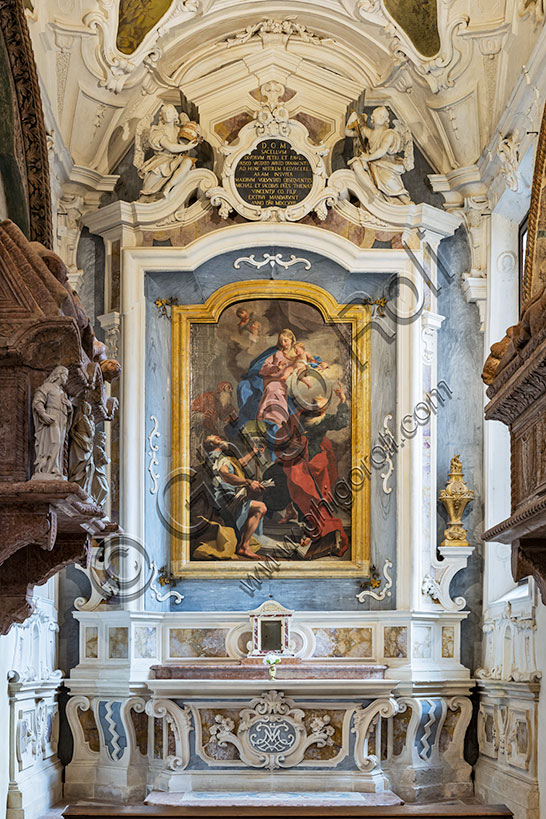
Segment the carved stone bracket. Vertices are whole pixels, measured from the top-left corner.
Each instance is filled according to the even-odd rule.
[[[146,702],[146,713],[153,718],[165,720],[174,733],[175,744],[174,753],[168,753],[166,757],[166,767],[172,771],[180,771],[187,767],[190,760],[190,752],[189,735],[193,726],[191,710],[187,707],[181,708],[175,703],[167,699],[156,699]]]
[[[436,602],[446,611],[461,611],[466,604],[466,599],[461,596],[452,599],[450,593],[450,587],[453,577],[467,566],[469,558],[475,547],[448,546],[441,547],[437,550],[443,558],[443,562],[438,562],[434,570],[434,576],[427,573],[423,579],[422,586],[422,594],[429,597]]]
[[[354,755],[356,764],[359,770],[370,773],[380,766],[379,755],[379,744],[377,740],[381,733],[376,729],[376,739],[375,747],[376,753],[369,753],[369,747],[370,735],[372,728],[376,727],[381,719],[392,717],[399,712],[398,700],[392,697],[384,699],[378,699],[366,707],[355,712],[353,720],[353,732],[355,736],[355,742]]]
[[[96,317],[105,333],[106,354],[109,359],[118,359],[120,354],[121,320],[121,316],[119,312],[113,311]]]
[[[522,179],[518,169],[520,161],[520,154],[519,150],[520,144],[520,134],[518,130],[515,133],[504,136],[500,134],[496,152],[501,164],[501,172],[505,179],[507,187],[512,191],[518,193],[522,185]]]
[[[459,216],[466,229],[471,252],[470,269],[463,274],[462,284],[464,293],[469,303],[475,303],[478,307],[482,332],[484,327],[487,292],[487,271],[488,231],[491,208],[485,185],[482,180],[479,168],[475,165],[460,168],[446,175],[430,175],[429,179],[434,191],[442,194],[445,200],[445,208],[449,212]]]

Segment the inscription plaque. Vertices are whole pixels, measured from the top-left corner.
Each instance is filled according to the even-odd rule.
[[[235,168],[234,181],[240,197],[249,204],[265,208],[270,207],[285,208],[302,202],[310,192],[313,184],[313,173],[311,165],[305,156],[296,152],[287,140],[275,139],[264,139],[258,143],[252,152],[242,157]]]

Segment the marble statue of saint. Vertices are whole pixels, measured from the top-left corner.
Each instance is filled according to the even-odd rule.
[[[69,468],[69,480],[79,484],[84,491],[90,496],[94,471],[93,456],[93,449],[95,430],[95,425],[90,404],[85,401],[77,408],[70,433]]]
[[[346,135],[354,137],[355,155],[348,163],[352,168],[357,178],[365,188],[370,189],[370,182],[384,200],[401,204],[411,204],[411,198],[402,181],[402,174],[414,168],[413,143],[411,133],[399,120],[395,120],[393,128],[389,124],[389,112],[383,105],[374,109],[369,119],[367,115],[354,112],[349,117],[346,127]]]
[[[72,418],[72,405],[64,389],[68,379],[68,369],[63,366],[58,366],[51,373],[45,381],[35,391],[32,404],[35,434],[35,455],[33,480],[66,480],[64,473],[64,445],[68,426]]]
[[[94,473],[93,473],[91,493],[98,506],[102,507],[109,493],[109,485],[107,475],[107,467],[110,461],[106,453],[106,432],[100,431],[95,434],[93,450]]]
[[[136,133],[134,163],[143,182],[140,200],[145,201],[151,197],[155,198],[162,193],[166,197],[173,188],[183,180],[196,162],[187,153],[197,146],[202,139],[198,123],[190,121],[186,113],[179,113],[173,104],[162,105],[158,125],[152,126],[144,121]],[[144,161],[144,154],[147,147],[151,147],[155,155]]]

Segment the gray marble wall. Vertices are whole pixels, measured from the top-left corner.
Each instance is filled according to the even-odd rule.
[[[483,338],[477,305],[467,303],[461,287],[462,272],[470,269],[470,252],[464,228],[460,228],[452,238],[444,240],[440,246],[439,258],[453,277],[450,284],[440,277],[441,289],[438,300],[438,312],[445,317],[438,338],[438,379],[445,379],[453,392],[451,400],[447,402],[438,416],[438,490],[445,488],[452,456],[459,454],[463,464],[465,480],[475,494],[474,500],[467,508],[463,522],[468,531],[468,541],[476,548],[466,570],[457,574],[452,582],[451,595],[466,597],[470,617],[462,623],[462,662],[473,670],[480,665],[481,643],[483,544],[481,537],[483,533],[483,385],[480,376],[484,361]],[[446,522],[446,514],[443,505],[438,503],[438,543],[441,543]]]
[[[97,338],[103,341],[104,335],[96,316],[104,314],[104,285],[105,253],[103,239],[99,236],[90,233],[88,229],[84,228],[81,234],[77,250],[76,263],[79,269],[83,271],[83,279],[79,294],[80,299],[84,308],[91,319]]]

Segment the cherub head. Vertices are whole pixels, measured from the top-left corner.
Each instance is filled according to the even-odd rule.
[[[236,311],[236,315],[240,322],[240,324],[245,324],[250,320],[250,315],[247,309],[243,307],[239,307]]]
[[[258,336],[261,328],[261,323],[257,320],[253,320],[249,325],[249,333],[255,336]]]

